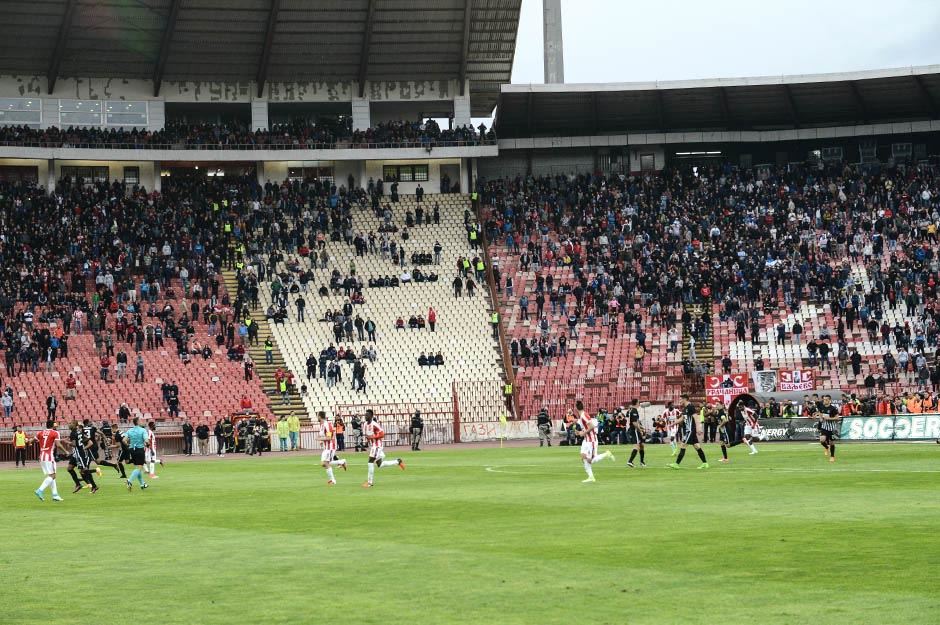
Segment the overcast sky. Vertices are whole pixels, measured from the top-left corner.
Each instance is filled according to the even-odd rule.
[[[620,82],[836,72],[940,63],[940,0],[787,0],[783,2],[764,2],[757,0],[562,0],[565,82]],[[512,79],[513,83],[543,83],[542,0],[523,0]]]

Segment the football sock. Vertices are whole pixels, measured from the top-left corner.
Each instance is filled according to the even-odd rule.
[[[673,439],[670,443],[672,449],[676,449],[677,445],[676,441],[674,440]]]
[[[830,455],[834,458],[836,454],[836,447],[834,443],[830,443],[829,446]]]
[[[591,465],[591,462],[587,460],[583,460],[583,464],[586,472],[589,478],[593,478],[594,477]]]
[[[54,481],[51,477],[47,476],[43,481],[38,490],[43,493],[49,485],[53,483],[54,483]]]
[[[640,455],[640,459],[641,463],[645,463],[645,448],[641,448],[639,452]]]
[[[637,450],[635,449],[633,450],[632,451],[629,460],[629,461],[631,464],[634,460],[637,454]]]
[[[80,481],[76,472],[74,468],[69,468],[68,472],[72,478],[75,484],[75,486],[79,486],[81,485],[81,481]]]
[[[824,448],[828,450],[830,447],[830,445],[824,441],[820,441],[822,442],[820,443]]]
[[[727,459],[728,457],[727,451],[727,447],[723,445],[721,447],[721,452],[724,459]]]
[[[676,465],[681,464],[685,454],[685,448],[680,448],[678,454],[676,458]]]
[[[368,466],[368,484],[372,484],[374,479],[375,465],[374,463],[369,463]]]
[[[753,443],[749,442],[747,444],[750,449],[752,452],[756,452],[757,451],[756,447]]]
[[[332,467],[327,467],[326,469],[326,473],[330,481],[335,481],[334,473]]]
[[[707,462],[705,454],[703,449],[700,448],[696,450],[700,459],[703,463]]]
[[[338,460],[334,460],[330,462],[331,467],[332,466],[339,466],[347,463],[345,459],[340,459]]]
[[[600,461],[605,459],[610,456],[610,451],[606,451],[601,454],[596,456],[591,460],[591,464],[596,463]]]
[[[51,478],[46,478],[51,481],[51,490],[53,497],[58,497],[59,495],[57,488],[57,484],[55,479]]]
[[[376,466],[379,468],[392,467],[397,466],[397,462],[384,460],[380,460],[382,461],[377,462]]]

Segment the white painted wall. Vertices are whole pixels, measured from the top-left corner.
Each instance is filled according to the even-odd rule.
[[[269,130],[269,119],[268,102],[264,100],[252,100],[251,105],[251,130]]]
[[[636,174],[642,172],[641,163],[641,157],[644,155],[653,155],[655,163],[654,168],[656,172],[663,169],[666,163],[664,145],[644,145],[642,146],[633,146],[629,151],[629,170],[631,174]]]
[[[365,130],[371,127],[371,114],[369,100],[362,98],[353,98],[351,105],[351,109],[353,126],[353,130]]]

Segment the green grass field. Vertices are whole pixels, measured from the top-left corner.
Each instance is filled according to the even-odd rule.
[[[564,448],[474,449],[409,453],[406,473],[390,467],[377,472],[376,489],[361,489],[365,468],[363,455],[350,455],[350,472],[337,471],[339,485],[328,488],[316,458],[272,455],[257,459],[169,463],[149,491],[128,493],[106,467],[101,493],[73,495],[64,466],[58,477],[65,503],[40,502],[31,494],[42,479],[38,468],[0,471],[0,576],[5,600],[0,623],[13,624],[143,623],[149,625],[241,623],[512,624],[708,624],[923,624],[940,622],[940,449],[935,445],[839,445],[840,462],[830,467],[817,444],[767,445],[754,458],[735,447],[730,465],[717,465],[717,446],[706,446],[712,469],[697,472],[695,453],[688,455],[681,471],[665,469],[669,447],[653,447],[647,455],[648,469],[625,470],[626,448],[614,448],[618,461],[595,464],[597,483],[585,485],[576,450]]]

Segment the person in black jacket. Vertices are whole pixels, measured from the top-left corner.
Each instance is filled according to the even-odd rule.
[[[195,428],[195,433],[197,441],[199,455],[204,456],[208,454],[208,441],[210,433],[209,427],[204,422]]]
[[[193,437],[194,429],[188,417],[182,426],[183,450],[184,455],[192,456],[193,446]]]
[[[410,427],[411,441],[411,449],[414,451],[420,451],[420,444],[423,432],[424,424],[423,419],[419,410],[416,410],[411,419]]]

